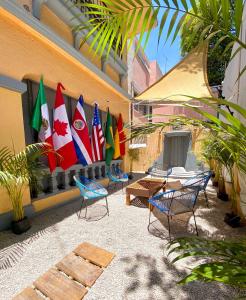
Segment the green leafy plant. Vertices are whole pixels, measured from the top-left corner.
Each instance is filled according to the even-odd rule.
[[[210,1],[202,0],[198,2],[195,0],[190,1],[186,0],[179,1],[173,0],[126,0],[122,1],[116,0],[101,0],[100,3],[85,3],[79,0],[75,5],[80,8],[83,8],[83,14],[88,16],[87,21],[81,23],[77,26],[73,28],[74,32],[86,31],[87,33],[81,42],[81,46],[86,41],[90,40],[90,46],[96,54],[108,56],[111,49],[114,49],[115,54],[120,52],[122,55],[125,48],[130,48],[136,35],[139,34],[136,51],[141,47],[145,48],[149,40],[150,34],[156,24],[157,18],[160,20],[158,28],[158,45],[169,39],[174,42],[184,25],[188,26],[195,20],[196,25],[193,31],[193,40],[197,32],[201,31],[200,35],[200,41],[205,39],[209,40],[218,35],[219,38],[213,48],[217,47],[227,39],[228,42],[226,47],[225,52],[231,48],[235,41],[240,45],[239,49],[246,48],[246,44],[239,39],[239,35],[242,17],[244,0],[240,0],[232,1],[228,0],[218,1]],[[165,36],[163,32],[167,32]],[[183,32],[183,36],[187,33]]]
[[[133,169],[132,171],[133,167],[133,163],[134,161],[138,161],[139,159],[139,149],[136,148],[136,149],[133,148],[128,150],[128,154],[130,161],[130,171],[132,174]]]
[[[236,241],[224,241],[208,240],[203,238],[193,237],[185,237],[183,238],[179,238],[169,243],[169,255],[175,253],[178,255],[171,261],[174,263],[188,257],[197,258],[199,262],[201,259],[208,258],[209,261],[200,263],[192,269],[191,267],[191,272],[186,277],[179,281],[179,284],[184,284],[195,281],[211,282],[214,281],[221,282],[235,287],[246,288],[246,259],[245,255],[246,251],[246,240]]]
[[[43,174],[41,168],[41,164],[38,159],[48,151],[45,143],[38,143],[36,144],[28,145],[22,152],[16,153],[8,147],[4,147],[0,149],[0,186],[4,188],[7,192],[13,208],[13,217],[14,221],[19,221],[25,218],[23,204],[22,202],[24,190],[30,183],[35,184],[37,177]]]

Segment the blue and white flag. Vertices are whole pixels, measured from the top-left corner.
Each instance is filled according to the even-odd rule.
[[[92,150],[90,140],[89,133],[86,121],[85,113],[83,107],[83,102],[84,104],[83,98],[84,97],[80,96],[75,110],[72,124],[71,129],[77,156],[81,164],[84,166],[91,164],[92,164]]]

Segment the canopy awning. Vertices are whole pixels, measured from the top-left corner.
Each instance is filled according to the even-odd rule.
[[[195,98],[208,97],[212,97],[213,95],[208,83],[207,74],[207,45],[205,46],[199,47],[190,52],[188,55],[175,66],[160,79],[139,95],[135,98],[136,100],[155,101],[170,102],[168,103],[179,102],[185,102],[191,100],[191,98],[183,95],[193,96]]]

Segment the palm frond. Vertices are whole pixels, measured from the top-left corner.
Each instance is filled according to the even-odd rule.
[[[192,257],[197,259],[198,266],[196,266],[191,269],[191,273],[181,280],[178,284],[184,284],[198,280],[206,282],[216,281],[243,288],[246,288],[246,257],[245,259],[246,244],[246,240],[236,241],[227,240],[227,241],[208,240],[203,238],[193,237],[186,237],[184,238],[179,238],[169,243],[169,255],[178,254],[173,261],[173,264],[188,257]],[[205,258],[207,258],[210,262],[200,262],[200,260]]]
[[[137,33],[139,33],[139,38],[137,42],[137,50],[142,46],[145,48],[148,42],[150,34],[158,18],[161,20],[158,29],[158,45],[161,39],[166,40],[170,38],[175,41],[182,27],[187,21],[187,19],[194,20],[202,25],[206,29],[200,37],[201,39],[212,39],[215,35],[220,34],[220,41],[216,47],[222,42],[224,38],[229,38],[232,43],[238,42],[241,47],[245,49],[246,45],[239,37],[240,28],[242,17],[243,0],[236,0],[234,6],[231,5],[231,1],[227,0],[219,1],[208,1],[204,0],[200,1],[198,7],[196,0],[188,1],[189,0],[176,1],[160,0],[152,2],[145,0],[127,0],[123,1],[113,0],[101,0],[101,4],[83,3],[80,2],[75,6],[82,7],[86,10],[84,14],[90,16],[98,16],[93,18],[88,18],[86,24],[82,23],[74,28],[75,33],[84,29],[88,31],[83,41],[84,42],[91,38],[90,47],[100,55],[104,53],[108,54],[113,47],[111,37],[112,35],[119,38],[123,41],[122,45],[118,44],[114,45],[116,53],[122,53],[127,44],[126,42],[129,38],[131,46],[133,40]],[[231,28],[231,24],[235,24],[235,29]],[[164,31],[168,34],[163,36]],[[202,9],[203,14],[199,13]],[[96,33],[98,30],[100,34]],[[96,42],[98,46],[95,47]]]
[[[43,176],[44,172],[42,170],[42,165],[39,159],[41,156],[46,154],[51,151],[49,145],[45,143],[39,143],[35,144],[29,145],[22,151],[17,153],[9,148],[5,147],[0,149],[0,185],[5,188],[7,192],[12,203],[14,216],[14,220],[18,221],[24,218],[24,212],[22,202],[23,191],[25,186],[37,183],[37,178],[42,174]]]

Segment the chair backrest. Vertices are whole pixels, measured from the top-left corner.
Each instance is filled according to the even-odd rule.
[[[84,197],[91,198],[95,198],[99,196],[104,196],[107,194],[107,190],[101,185],[83,176],[79,176],[81,177],[81,181],[76,178],[76,176],[73,176],[74,182],[75,180],[76,185],[79,189],[82,196]]]
[[[114,174],[120,179],[128,179],[128,174],[123,172],[118,165],[113,165]]]
[[[87,192],[86,186],[81,183],[76,177],[77,176],[73,176],[73,178],[77,187],[78,187],[82,196],[85,196],[86,190]]]
[[[190,179],[189,179],[183,183],[183,186],[186,187],[199,187],[201,189],[205,190],[210,179],[212,175],[212,172],[210,171],[206,171],[202,173],[201,173]]]
[[[175,214],[180,214],[184,212],[188,212],[193,210],[196,204],[197,199],[199,191],[199,189],[190,189],[184,188],[182,189],[173,191],[173,192],[170,196],[170,201],[167,202],[168,208]]]

